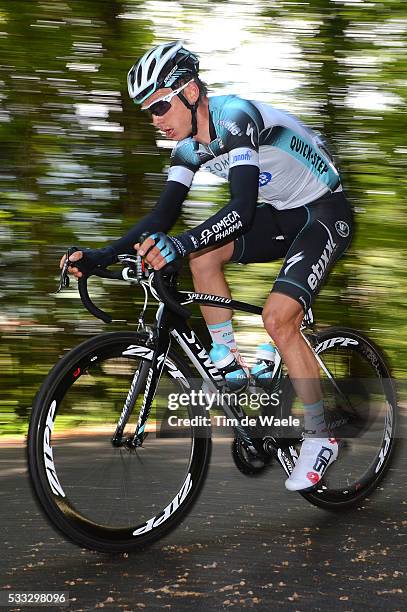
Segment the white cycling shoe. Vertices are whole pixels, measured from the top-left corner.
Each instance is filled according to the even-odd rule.
[[[330,465],[338,458],[338,441],[333,438],[305,438],[301,447],[300,454],[293,471],[289,477],[285,482],[285,487],[291,491],[298,491],[308,489],[314,487],[321,479]]]

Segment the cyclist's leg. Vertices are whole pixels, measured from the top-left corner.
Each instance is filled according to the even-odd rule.
[[[195,290],[202,293],[211,293],[229,298],[231,297],[230,290],[225,278],[223,268],[227,262],[242,263],[268,262],[282,257],[286,254],[288,246],[281,233],[275,221],[275,211],[271,206],[261,205],[257,207],[255,217],[251,228],[247,233],[236,240],[215,248],[210,248],[190,255],[190,264]],[[222,323],[231,319],[232,311],[223,308],[201,307],[202,313],[207,324],[210,325]]]
[[[314,372],[319,372],[316,360],[300,334],[300,327],[303,314],[311,305],[326,279],[331,266],[345,251],[351,241],[352,213],[342,192],[321,198],[316,202],[307,206],[307,221],[291,244],[280,272],[265,306],[263,316],[266,328],[281,351],[292,378],[297,379],[309,376],[315,378]],[[302,390],[299,394],[303,401],[313,403],[316,386],[311,383],[309,392]],[[284,217],[286,213],[283,210],[280,214],[280,224],[284,227],[285,222]],[[311,354],[312,360],[308,359]]]
[[[237,263],[267,262],[284,256],[288,248],[274,219],[274,209],[267,205],[259,205],[256,210],[256,214],[251,229],[247,233],[236,240],[217,248],[208,249],[190,256],[190,265],[196,291],[204,293],[211,293],[231,298],[230,290],[224,275],[223,269],[225,264],[231,261]],[[234,354],[241,367],[248,373],[248,368],[237,347],[232,324],[232,311],[227,309],[208,307],[200,307],[213,343],[226,345]],[[273,239],[280,234],[279,240]]]
[[[189,257],[189,262],[194,284],[195,291],[201,293],[210,293],[231,299],[230,290],[224,275],[223,268],[225,264],[230,261],[234,250],[234,245],[233,241],[219,247],[212,247],[196,253],[192,253]],[[201,311],[207,325],[219,324],[231,319],[232,311],[227,309],[201,306]]]
[[[335,441],[323,439],[323,432],[325,428],[322,395],[319,377],[319,367],[312,352],[301,335],[300,328],[303,312],[307,310],[327,277],[330,267],[343,253],[349,245],[351,237],[352,215],[343,194],[337,193],[326,197],[307,207],[308,220],[290,247],[279,275],[264,308],[263,317],[266,329],[275,342],[282,355],[297,393],[304,404],[305,429],[313,431],[316,436],[315,440],[307,440],[303,447],[295,469],[285,486],[291,490],[305,489],[317,483],[328,466],[336,459],[338,451]],[[328,458],[326,462],[316,460],[324,451]]]
[[[342,191],[321,198],[313,203],[303,207],[307,211],[308,219],[291,244],[282,267],[271,292],[279,293],[289,296],[301,304],[305,313],[312,304],[324,283],[332,266],[343,254],[350,244],[352,235],[352,211]],[[284,219],[285,211],[279,211],[280,222],[284,227]]]
[[[302,305],[290,296],[279,293],[273,291],[267,299],[263,312],[263,320],[265,328],[275,343],[282,357],[299,398],[306,404],[313,404],[319,401],[322,397],[319,381],[319,367],[311,350],[304,340],[300,332],[301,323],[304,315],[304,311]]]

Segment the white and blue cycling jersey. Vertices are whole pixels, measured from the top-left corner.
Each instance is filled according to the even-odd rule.
[[[349,205],[343,193],[339,174],[320,136],[294,117],[263,103],[248,101],[232,95],[213,97],[209,99],[209,144],[204,144],[190,137],[178,142],[172,153],[167,182],[154,209],[144,217],[122,238],[117,241],[103,254],[106,260],[113,260],[118,254],[130,252],[132,247],[144,233],[152,235],[171,252],[168,262],[176,256],[184,257],[193,252],[216,247],[233,242],[231,261],[242,263],[265,262],[285,257],[285,261],[273,289],[298,301],[305,309],[309,307],[322,285],[331,266],[345,250],[350,242],[352,231],[352,216]],[[195,174],[200,169],[206,169],[229,182],[230,198],[226,204],[199,225],[169,238],[164,236],[178,219]]]
[[[212,141],[207,145],[195,142],[191,137],[177,143],[172,153],[168,179],[182,184],[189,188],[192,183],[195,172],[202,168],[228,181],[230,169],[237,166],[252,165],[260,168],[258,200],[270,204],[279,210],[300,207],[314,201],[326,193],[341,190],[340,177],[331,157],[319,135],[292,116],[263,103],[245,100],[233,95],[209,97],[210,136]]]

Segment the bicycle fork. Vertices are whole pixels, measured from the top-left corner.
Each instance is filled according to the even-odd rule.
[[[161,316],[159,314],[158,319],[158,324],[154,336],[154,349],[152,353],[151,363],[145,359],[135,373],[114,435],[111,442],[115,446],[126,446],[130,449],[134,449],[142,446],[143,442],[147,435],[145,429],[152,405],[165,363],[170,346],[170,336],[165,326],[160,325]],[[131,414],[138,396],[145,385],[144,396],[136,428],[134,435],[123,441],[122,435],[125,427]]]
[[[169,334],[166,330],[158,328],[157,339],[157,344],[153,353],[151,364],[148,369],[146,383],[143,400],[135,433],[130,443],[131,447],[136,448],[141,446],[147,434],[145,427],[162,373],[170,345],[170,338]]]
[[[135,405],[135,403],[144,385],[150,368],[148,361],[144,359],[140,367],[136,370],[121,414],[114,434],[112,438],[112,446],[119,447],[123,445],[123,440],[122,440],[124,429],[130,417]]]

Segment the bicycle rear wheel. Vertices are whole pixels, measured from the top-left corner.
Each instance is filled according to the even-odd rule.
[[[131,417],[124,431],[124,438],[134,433],[142,402],[144,389],[148,383],[147,368],[142,368],[143,362],[151,362],[153,349],[146,335],[125,332],[104,334],[86,341],[66,355],[48,375],[34,401],[28,438],[29,471],[37,498],[53,525],[74,542],[91,549],[113,552],[128,551],[143,547],[162,537],[182,520],[191,509],[204,483],[210,458],[210,429],[201,425],[204,415],[201,406],[177,408],[177,426],[171,426],[169,400],[188,390],[193,377],[187,365],[171,350],[168,355],[146,427],[147,435],[140,448],[115,447],[111,442],[136,372],[145,372],[140,394],[136,400]],[[202,417],[197,427],[185,423],[186,418]]]
[[[329,372],[334,376],[337,389],[325,372],[322,376],[322,383],[327,421],[337,426],[333,435],[339,439],[340,450],[338,458],[327,471],[326,475],[314,490],[301,493],[309,502],[320,507],[331,510],[343,510],[357,505],[370,493],[375,489],[389,468],[396,443],[398,420],[398,411],[395,387],[390,371],[382,354],[376,345],[359,331],[338,327],[325,330],[317,334],[315,349]],[[295,462],[295,452],[292,457]]]

